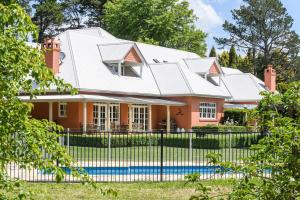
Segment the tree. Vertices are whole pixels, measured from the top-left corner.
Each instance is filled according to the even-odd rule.
[[[162,46],[195,52],[201,56],[204,56],[206,51],[206,46],[205,42],[206,34],[200,30],[196,29],[194,23],[196,18],[189,6],[188,2],[176,0],[146,0],[142,1],[138,0],[116,0],[114,1],[108,1],[104,6],[104,11],[103,22],[106,29],[114,35],[127,40],[139,41]]]
[[[231,46],[229,53],[229,67],[233,68],[237,68],[238,57],[236,53],[235,47],[233,46]]]
[[[218,61],[220,65],[224,67],[228,67],[229,65],[229,53],[227,51],[223,51],[221,54],[221,55],[218,56]]]
[[[229,162],[225,163],[218,161],[219,155],[213,154],[209,155],[211,162],[227,170],[223,171],[222,174],[228,170],[232,173],[243,175],[240,179],[235,181],[232,192],[227,195],[229,199],[237,199],[241,200],[256,199],[279,199],[294,200],[299,199],[300,195],[300,107],[300,81],[293,82],[281,88],[280,93],[263,93],[264,97],[260,102],[254,114],[259,123],[260,127],[264,127],[265,132],[257,145],[252,146],[256,153],[244,160],[242,164]],[[201,183],[197,189],[202,192],[193,199],[209,199],[209,191]]]
[[[38,39],[37,41],[41,44],[46,35],[50,37],[56,34],[59,28],[62,24],[64,19],[63,10],[63,8],[61,4],[56,1],[58,0],[37,0],[37,4],[33,4],[33,8],[35,8],[35,12],[32,21],[38,26],[39,30]]]
[[[215,47],[213,46],[210,51],[209,56],[210,57],[217,57]]]
[[[4,5],[0,2],[0,106],[0,153],[0,199],[27,199],[27,195],[26,188],[22,188],[20,181],[10,178],[6,171],[9,164],[14,163],[22,169],[34,168],[51,172],[57,181],[61,181],[65,174],[64,170],[59,166],[69,167],[72,171],[72,175],[87,181],[91,180],[84,174],[80,174],[76,169],[72,167],[72,159],[67,153],[66,149],[57,142],[59,135],[56,133],[62,129],[53,122],[45,120],[39,120],[31,118],[30,115],[33,105],[29,103],[22,102],[18,96],[22,94],[30,95],[32,99],[38,94],[44,94],[54,86],[57,88],[57,92],[64,92],[68,91],[72,94],[75,92],[70,85],[65,83],[60,79],[55,77],[53,73],[47,67],[44,62],[44,57],[42,51],[37,48],[33,48],[26,44],[28,34],[35,38],[37,34],[36,26],[32,23],[30,18],[18,4],[8,4]],[[33,89],[33,85],[39,86]],[[49,155],[46,159],[45,154]]]
[[[62,29],[64,30],[69,29],[76,29],[84,27],[84,17],[86,16],[87,10],[83,4],[82,5],[82,0],[63,0],[61,4],[64,16],[64,23],[66,26],[67,27]]]
[[[88,20],[85,23],[90,27],[96,26],[98,27],[102,27],[102,23],[103,11],[105,3],[109,1],[110,0],[82,0],[82,3],[85,8],[87,11]]]
[[[279,0],[244,0],[244,4],[241,5],[239,9],[232,10],[232,16],[235,23],[231,23],[227,21],[223,24],[223,28],[230,36],[227,38],[214,38],[219,45],[225,46],[223,45],[235,46],[245,50],[252,49],[252,58],[254,69],[254,74],[259,76],[261,79],[263,76],[263,69],[269,64],[273,64],[274,60],[274,51],[278,51],[282,56],[286,56],[288,59],[288,63],[283,64],[285,69],[292,68],[297,68],[294,64],[298,56],[300,43],[299,36],[292,30],[293,20]],[[261,55],[261,59],[257,59],[258,55]],[[278,66],[274,65],[275,69]],[[287,79],[291,77],[284,77]]]

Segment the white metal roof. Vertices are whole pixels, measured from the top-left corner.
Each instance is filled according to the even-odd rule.
[[[254,104],[233,104],[225,103],[224,106],[224,108],[228,108],[243,109],[251,109],[249,110],[254,109],[258,106]]]
[[[227,67],[221,67],[224,74],[243,74],[243,72],[238,69],[231,68]]]
[[[212,57],[209,57],[205,58],[194,58],[184,59],[185,62],[190,70],[196,73],[202,73],[200,74],[208,73],[211,67],[214,63],[216,60],[216,58]]]
[[[71,84],[80,91],[104,92],[107,93],[135,95],[158,96],[164,96],[168,94],[181,95],[214,96],[218,98],[224,98],[226,95],[214,85],[198,76],[188,69],[183,59],[190,58],[200,58],[196,54],[184,51],[145,44],[127,41],[115,38],[108,33],[99,28],[91,29],[69,30],[62,33],[58,36],[61,43],[61,49],[66,55],[60,68],[60,73],[57,75],[62,78],[67,82]],[[134,77],[120,76],[110,71],[104,62],[108,60],[119,60],[132,45],[136,47],[141,56],[146,62],[142,64],[142,77]],[[152,59],[156,59],[161,63],[177,63],[177,66],[173,64],[169,65],[167,64],[161,67],[151,65],[156,62]],[[178,66],[187,69],[181,71]]]
[[[108,44],[101,44],[97,47],[99,47],[100,54],[102,58],[103,62],[110,62],[115,61],[119,62],[123,60],[124,58],[128,53],[132,47],[133,47],[134,43],[112,43]]]
[[[185,103],[177,101],[163,99],[153,98],[122,97],[114,96],[93,95],[83,94],[79,94],[75,95],[45,95],[37,96],[32,99],[28,96],[19,96],[19,97],[22,101],[33,102],[58,102],[56,101],[63,102],[76,102],[80,101],[87,102],[98,102],[117,103],[126,103],[137,104],[158,105],[167,105],[178,106],[182,106],[186,105]]]
[[[227,90],[231,97],[228,101],[237,102],[258,101],[262,99],[260,92],[265,91],[266,91],[265,87],[263,82],[251,74],[245,73],[241,73],[243,74],[232,74],[221,76],[221,83],[220,87],[224,89],[222,90]]]

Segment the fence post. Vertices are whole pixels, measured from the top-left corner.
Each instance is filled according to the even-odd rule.
[[[70,148],[69,147],[70,145],[69,140],[69,135],[70,137],[69,133],[70,135],[70,130],[71,129],[67,128],[67,145],[68,153],[70,153]]]
[[[192,162],[192,136],[193,132],[192,134],[192,129],[189,129],[188,134],[189,132],[189,162]]]
[[[108,158],[109,156],[108,160],[110,163],[111,159],[111,134],[112,133],[108,132]]]
[[[161,135],[160,142],[160,181],[163,181],[163,135],[164,131],[162,130],[160,130],[160,137]]]
[[[232,155],[230,154],[232,154],[231,149],[231,129],[229,129],[229,161],[231,162]]]

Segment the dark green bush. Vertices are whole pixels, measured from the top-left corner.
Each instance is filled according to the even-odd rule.
[[[226,109],[224,112],[224,122],[222,123],[226,123],[227,119],[230,123],[232,119],[234,123],[237,123],[237,125],[242,125],[240,126],[246,125],[246,117],[248,110],[244,109]]]
[[[227,132],[249,132],[253,131],[253,129],[252,127],[244,126],[237,126],[219,125],[209,125],[205,126],[196,126],[191,129],[196,132],[204,132],[211,133],[216,132],[214,133]]]
[[[229,135],[230,134],[221,133],[223,134],[207,134],[202,137],[197,137],[193,136],[192,140],[192,144],[193,148],[200,149],[213,149],[230,148],[230,140],[231,142],[231,148],[242,148],[251,146],[252,144],[256,144],[260,138],[260,134],[237,134],[233,133]],[[158,146],[161,144],[160,135],[145,136],[138,136],[132,135],[126,136],[111,136],[111,147],[127,147],[150,146]],[[103,148],[108,148],[108,136],[90,136],[74,135],[69,136],[69,142],[70,146],[92,147]],[[183,136],[175,135],[164,135],[163,145],[170,147],[189,148],[189,139],[188,135]],[[66,145],[66,141],[67,143],[67,138],[64,139]]]

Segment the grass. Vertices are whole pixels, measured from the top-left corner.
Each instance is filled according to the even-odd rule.
[[[213,153],[217,153],[222,155],[223,161],[234,161],[239,160],[242,158],[247,157],[254,153],[254,151],[245,148],[243,149],[232,148],[216,149],[193,149],[191,157],[189,149],[185,148],[168,147],[164,147],[163,156],[165,161],[173,162],[178,162],[189,161],[191,158],[191,161],[199,163],[203,163],[207,162],[206,154]],[[139,147],[131,147],[111,148],[111,156],[110,160],[113,161],[142,162],[155,162],[160,161],[160,147],[158,146],[151,147],[147,146],[141,146]],[[75,160],[80,161],[109,161],[109,152],[108,148],[82,147],[74,146],[70,146],[69,153]]]
[[[152,183],[141,182],[137,183],[102,183],[96,184],[102,188],[111,188],[117,191],[118,195],[117,197],[109,196],[102,196],[99,190],[95,190],[90,186],[85,186],[81,184],[69,184],[63,183],[59,184],[39,183],[29,183],[25,185],[32,190],[34,195],[32,196],[36,199],[47,200],[68,200],[70,199],[75,200],[79,199],[92,200],[100,200],[104,199],[113,200],[119,200],[123,199],[130,200],[138,200],[142,199],[149,200],[173,200],[189,199],[190,195],[196,194],[195,189],[196,185],[191,183],[187,184],[183,182],[174,182]],[[230,180],[212,180],[210,181],[203,181],[202,183],[212,189],[212,195],[228,193],[231,189],[232,183]]]

